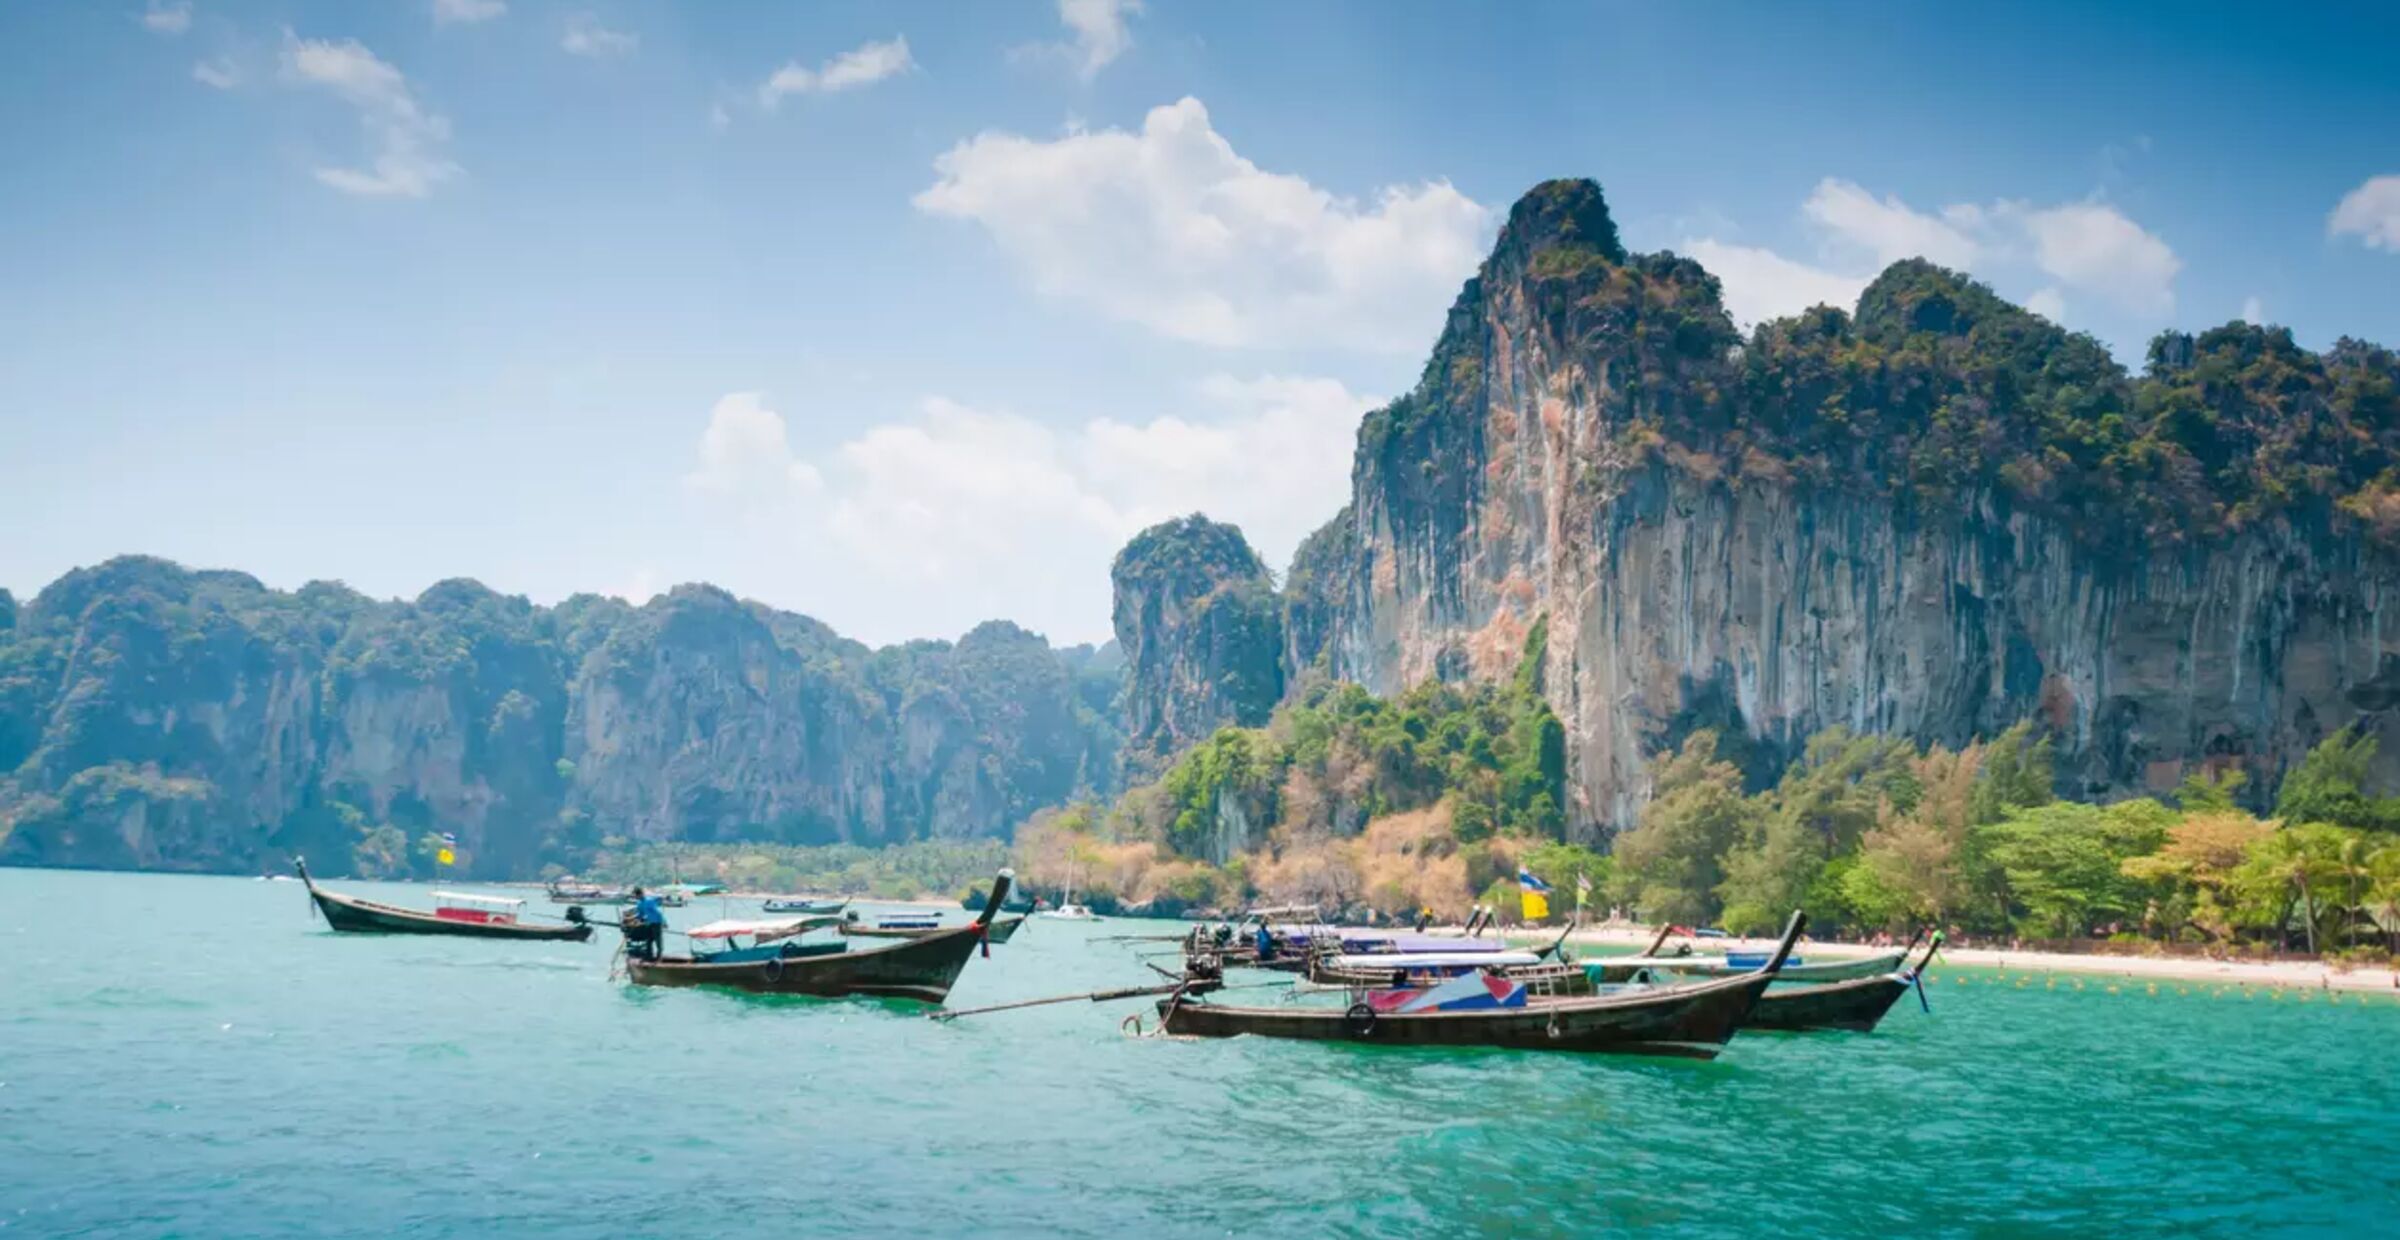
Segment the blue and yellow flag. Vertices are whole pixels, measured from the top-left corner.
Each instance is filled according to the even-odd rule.
[[[1552,888],[1522,866],[1517,877],[1521,890],[1523,919],[1527,921],[1540,921],[1549,916],[1548,893]]]

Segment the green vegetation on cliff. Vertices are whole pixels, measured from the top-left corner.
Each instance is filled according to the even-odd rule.
[[[1566,883],[1578,874],[1604,878],[1607,860],[1563,842],[1566,759],[1564,731],[1538,690],[1547,629],[1536,623],[1515,675],[1500,683],[1461,685],[1429,681],[1394,699],[1381,699],[1352,684],[1314,682],[1257,728],[1223,727],[1181,755],[1158,780],[1130,791],[1106,812],[1089,806],[1039,816],[1018,831],[1018,856],[1036,886],[1059,886],[1071,865],[1085,890],[1105,902],[1231,905],[1260,896],[1405,915],[1424,907],[1458,917],[1477,896],[1513,898],[1514,865],[1532,856]]]
[[[464,580],[442,581],[411,601],[376,601],[329,582],[278,592],[241,573],[190,571],[162,560],[130,556],[67,574],[0,624],[0,863],[229,870],[276,866],[304,852],[327,874],[431,875],[430,832],[458,835],[461,873],[520,878],[635,841],[745,841],[782,844],[899,843],[930,837],[998,837],[1035,808],[1114,787],[1116,729],[1106,719],[1117,664],[1093,650],[1054,651],[1039,637],[1002,621],[980,626],[956,643],[920,642],[874,652],[815,621],[691,585],[638,607],[585,595],[547,609]]]
[[[1855,315],[1827,306],[1759,325],[1744,342],[1723,309],[1717,280],[1686,258],[1623,252],[1597,184],[1552,180],[1520,199],[1483,269],[1465,285],[1416,388],[1366,417],[1358,447],[1397,506],[1466,512],[1477,489],[1495,348],[1487,309],[1507,297],[1610,390],[1561,394],[1607,402],[1615,443],[1711,480],[1868,490],[1925,513],[1954,513],[1986,496],[2066,518],[2084,539],[2183,541],[2248,529],[2269,518],[2362,525],[2387,546],[2400,546],[2400,355],[2350,338],[2321,354],[2299,347],[2286,329],[2234,322],[2193,336],[2169,332],[2152,343],[2145,373],[2135,377],[2097,342],[1998,298],[1986,285],[1918,258],[1893,263],[1864,291]]]

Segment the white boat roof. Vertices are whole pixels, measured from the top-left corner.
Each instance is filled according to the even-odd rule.
[[[1436,952],[1402,953],[1344,954],[1333,957],[1334,967],[1361,970],[1458,966],[1500,967],[1538,964],[1542,959],[1534,953],[1517,951],[1465,953]]]
[[[439,890],[431,893],[437,902],[495,908],[517,908],[524,904],[523,899]]]
[[[794,936],[819,927],[835,924],[840,919],[828,916],[810,916],[806,917],[765,919],[722,919],[710,922],[686,932],[688,937],[694,939],[715,939],[739,937],[756,937],[763,942]]]

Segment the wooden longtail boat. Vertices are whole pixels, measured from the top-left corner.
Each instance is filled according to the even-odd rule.
[[[758,993],[824,996],[875,995],[941,1003],[969,959],[986,940],[990,925],[1013,880],[1013,872],[1001,870],[983,912],[971,923],[879,947],[838,951],[792,946],[784,952],[757,959],[714,961],[690,956],[628,957],[627,968],[633,983],[660,986],[722,986]]]
[[[1904,967],[1883,975],[1818,984],[1773,986],[1763,995],[1749,1022],[1752,1028],[1791,1031],[1839,1030],[1870,1033],[1894,1004],[1912,989],[1921,989],[1922,980],[1942,939],[1937,933],[1914,969]]]
[[[1179,1036],[1224,1037],[1250,1034],[1264,1037],[1406,1045],[1458,1045],[1565,1051],[1612,1052],[1712,1059],[1737,1030],[1782,966],[1806,920],[1796,911],[1766,969],[1687,984],[1473,1010],[1377,1013],[1369,1002],[1353,1002],[1348,1008],[1223,1005],[1178,994],[1159,1003],[1162,1033]]]
[[[322,890],[313,881],[301,859],[295,858],[293,863],[313,903],[334,930],[345,932],[420,934],[550,941],[583,941],[590,937],[593,926],[582,921],[580,908],[570,910],[567,924],[540,925],[518,922],[514,906],[523,902],[436,894],[460,904],[430,912],[389,905]]]
[[[831,914],[841,912],[850,902],[847,897],[834,898],[823,898],[769,899],[763,902],[762,911],[769,913],[813,914]]]

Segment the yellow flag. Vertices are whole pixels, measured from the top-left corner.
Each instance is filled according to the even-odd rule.
[[[443,847],[437,851],[436,858],[439,864],[446,866],[454,864],[455,856],[453,850],[447,847]]]
[[[1547,918],[1549,914],[1547,894],[1526,888],[1522,893],[1522,910],[1524,921],[1539,921]]]

